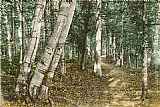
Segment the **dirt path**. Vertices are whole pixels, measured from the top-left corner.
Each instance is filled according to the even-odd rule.
[[[97,77],[91,70],[93,69],[91,68],[86,69],[86,71],[81,71],[77,70],[75,66],[67,68],[67,72],[66,72],[65,76],[60,76],[57,71],[57,73],[53,79],[53,81],[52,88],[51,86],[49,92],[51,96],[61,96],[71,100],[77,104],[81,107],[160,107],[160,92],[158,93],[157,94],[154,88],[156,86],[154,80],[155,79],[150,78],[150,73],[149,76],[149,99],[142,103],[140,99],[141,93],[141,71],[139,70],[129,69],[118,67],[116,67],[110,64],[102,63],[102,69],[104,76],[101,78]],[[15,95],[14,91],[14,87],[16,82],[13,82],[13,77],[12,79],[9,75],[9,78],[6,77],[2,78],[3,86],[3,93],[5,100],[3,104],[8,106],[8,104],[12,105],[12,106],[9,107],[20,107],[24,104],[15,102],[14,101],[14,95]],[[61,103],[59,104],[64,103],[63,106],[58,105],[54,107],[71,107],[69,106],[64,106],[66,102],[59,102]],[[33,106],[22,106],[25,107],[35,107]],[[28,103],[31,105],[35,105],[36,104],[32,104]]]
[[[132,70],[128,71],[125,69],[117,67],[112,67],[114,66],[109,64],[103,63],[102,62],[102,66],[105,68],[109,69],[109,72],[103,72],[111,79],[108,79],[109,85],[108,84],[108,89],[104,92],[106,93],[113,97],[109,104],[103,107],[160,107],[160,101],[157,102],[159,103],[154,104],[150,104],[148,100],[144,102],[142,102],[140,98],[141,94],[141,77],[140,72]]]
[[[109,67],[110,71],[108,74],[109,77],[111,77],[108,81],[111,83],[108,85],[109,87],[108,93],[112,95],[110,96],[113,96],[113,100],[109,102],[111,103],[107,104],[108,107],[137,107],[136,105],[140,104],[140,101],[131,99],[131,96],[128,96],[127,94],[129,91],[131,87],[128,87],[129,85],[130,80],[126,80],[129,78],[127,76],[126,78],[126,73],[123,71],[124,70],[116,67],[112,67],[112,65],[106,64],[103,63],[103,66],[105,66]],[[135,96],[137,97],[140,95]]]

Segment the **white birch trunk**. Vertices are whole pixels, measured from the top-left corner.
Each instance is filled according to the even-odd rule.
[[[7,39],[8,49],[8,56],[10,64],[11,64],[12,60],[12,56],[11,47],[11,32],[8,19],[7,14],[4,12],[3,11],[2,9],[2,11],[4,15],[5,22],[4,20],[4,22],[6,26]]]
[[[20,73],[17,80],[16,92],[19,93],[20,89],[20,88],[24,91],[26,91],[27,85],[26,80],[27,82],[28,77],[28,73],[29,74],[31,70],[31,66],[34,61],[35,61],[36,53],[38,46],[40,35],[41,24],[42,16],[43,15],[46,2],[46,0],[37,0],[36,3],[36,7],[33,19],[31,29],[32,27],[31,33],[32,31],[32,37],[29,44],[27,53],[24,56],[23,64],[22,65],[20,71]],[[23,93],[22,91],[21,93]]]
[[[20,23],[18,30],[18,34],[20,45],[20,59],[19,63],[22,64],[23,60],[23,49],[24,51],[23,46],[23,41],[24,37],[23,39],[24,34],[22,33],[25,31],[22,31],[26,29],[23,29],[24,19],[24,17],[22,13],[22,1],[19,3],[18,4],[19,0],[16,5],[17,7],[18,15]]]
[[[160,3],[158,2],[157,4],[158,8],[157,15],[157,19],[156,24],[158,25],[155,25],[155,34],[153,38],[153,50],[151,62],[152,66],[153,67],[151,68],[156,68],[154,67],[158,65],[156,59],[157,59],[159,46],[158,47],[159,41],[159,39],[160,35],[159,37],[160,31],[160,24],[159,26],[160,22]],[[154,70],[156,69],[152,69]]]
[[[145,36],[144,44],[144,48],[143,53],[144,51],[143,56],[144,54],[143,59],[143,63],[142,76],[143,76],[142,79],[143,77],[142,82],[142,99],[146,99],[147,97],[148,83],[148,79],[147,81],[148,76],[147,67],[147,41]],[[146,34],[145,33],[145,35],[146,35]]]
[[[113,59],[115,62],[116,58],[116,44],[115,39],[116,39],[114,35],[113,40]]]
[[[133,66],[131,64],[131,56],[129,52],[128,59],[128,67],[129,67]]]
[[[112,33],[109,29],[109,52],[108,52],[111,57],[112,55],[112,51],[113,53],[112,49],[113,51],[112,46]]]
[[[103,1],[99,0],[97,2],[97,12],[96,16],[97,20],[96,27],[97,32],[96,33],[96,42],[95,57],[94,68],[94,72],[99,76],[101,77],[102,76],[101,65],[101,29],[102,31],[101,27],[102,29],[101,25],[102,26],[101,22],[100,9],[101,11],[102,2]]]
[[[160,53],[159,55],[160,48],[159,44],[160,30],[160,24],[159,26],[160,22],[160,4],[158,1],[157,4],[158,8],[157,15],[156,25],[157,24],[155,27],[155,34],[153,40],[153,50],[151,62],[152,69],[154,72],[156,82],[157,92],[159,91],[158,86],[159,88],[159,77],[160,69],[159,71],[160,59]]]
[[[145,24],[147,23],[146,14],[146,3],[144,3],[144,14],[143,19],[144,23],[143,28],[144,32],[143,30],[144,37],[143,48],[143,61],[142,76],[142,92],[141,99],[143,100],[148,98],[148,94],[147,96],[148,92],[148,82],[147,77],[148,79],[147,65],[147,58],[148,60],[147,55],[147,44],[148,46],[147,41],[146,26]]]
[[[44,53],[41,58],[41,60],[42,61],[38,62],[37,67],[33,76],[30,83],[29,90],[30,95],[34,98],[32,99],[36,98],[39,95],[39,96],[41,98],[42,97],[48,93],[48,88],[51,83],[50,79],[51,80],[53,78],[54,72],[57,66],[61,55],[62,49],[64,46],[65,41],[68,34],[69,30],[72,20],[74,14],[75,6],[75,0],[69,4],[64,0],[62,0],[60,8],[60,12],[59,12],[56,25],[54,30],[54,34],[52,35],[50,40],[48,44],[45,49]],[[38,89],[42,86],[41,91],[41,94],[38,93]],[[46,76],[45,80],[44,81],[43,80],[44,76]],[[42,80],[43,82],[43,86],[42,84]]]
[[[123,66],[124,65],[123,61],[124,63],[123,59],[124,55],[124,50],[122,45],[121,49],[122,47],[120,55],[120,65]]]

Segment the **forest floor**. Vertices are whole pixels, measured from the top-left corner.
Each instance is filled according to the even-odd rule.
[[[149,79],[148,88],[149,88],[148,92],[149,94],[148,99],[142,102],[140,98],[141,96],[141,70],[133,69],[128,69],[120,67],[116,67],[110,64],[104,63],[102,63],[103,78],[98,77],[94,74],[90,68],[86,69],[85,71],[81,71],[77,70],[75,66],[73,66],[67,67],[67,71],[64,77],[58,73],[55,73],[55,77],[53,79],[53,84],[50,89],[49,94],[50,92],[50,96],[61,96],[66,97],[66,98],[71,100],[81,107],[160,107],[160,83],[159,85],[159,89],[156,87],[158,87],[153,75],[150,71],[149,74],[148,81]],[[29,105],[30,104],[20,103],[15,100],[15,95],[14,91],[16,80],[14,76],[3,77],[2,75],[2,88],[3,100],[2,102],[3,106],[1,107],[21,107]],[[55,107],[64,107],[65,104],[55,103]],[[64,103],[66,102],[61,102]]]

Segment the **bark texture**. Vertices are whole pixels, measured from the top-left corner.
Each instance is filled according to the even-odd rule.
[[[27,52],[24,56],[23,64],[22,65],[20,71],[20,73],[17,80],[16,92],[19,94],[19,91],[21,95],[25,95],[27,90],[28,84],[27,85],[28,74],[30,73],[31,69],[31,67],[34,61],[35,61],[36,53],[38,46],[40,36],[40,32],[41,26],[42,16],[44,12],[44,9],[46,4],[46,0],[36,0],[36,7],[34,15],[32,22],[32,24],[31,29],[32,27],[31,33],[32,37],[29,44]]]
[[[109,29],[109,50],[108,48],[109,52],[108,52],[111,57],[112,55],[112,51],[113,53],[112,49],[113,51],[112,46],[112,33]]]
[[[116,39],[115,41],[116,37],[114,35],[113,40],[113,61],[117,60],[116,59]]]
[[[48,92],[48,88],[51,83],[51,79],[52,79],[60,58],[62,50],[64,46],[65,41],[68,35],[68,34],[72,20],[74,14],[75,6],[76,1],[74,1],[70,3],[68,3],[64,0],[62,0],[60,8],[60,12],[59,12],[56,25],[54,31],[54,33],[52,34],[48,44],[46,47],[44,52],[42,56],[40,61],[38,62],[37,67],[31,80],[29,88],[29,92],[30,96],[34,99],[38,97],[41,98],[43,98]],[[38,94],[39,90],[41,90],[40,93],[39,92]],[[40,88],[41,87],[43,88]]]
[[[97,16],[96,30],[97,30],[96,33],[96,45],[95,49],[96,47],[95,52],[95,57],[94,68],[94,72],[97,74],[99,74],[97,75],[101,77],[102,76],[101,65],[101,29],[102,23],[101,25],[102,21],[101,23],[101,17],[100,13],[102,2],[103,1],[99,0],[97,2],[97,11],[96,18]]]
[[[5,13],[7,12],[3,12],[6,10],[3,9],[4,7],[2,9],[2,13],[4,16],[5,21],[4,21],[7,35],[7,41],[8,49],[7,47],[8,51],[8,59],[11,65],[12,60],[12,56],[11,45],[12,45],[11,40],[11,33],[10,26],[7,14]]]
[[[158,65],[158,61],[156,60],[157,58],[159,49],[160,49],[158,45],[159,43],[159,39],[160,35],[159,37],[160,29],[160,24],[159,26],[160,22],[160,3],[158,2],[157,4],[158,8],[157,15],[157,19],[156,24],[158,25],[155,25],[155,34],[153,38],[153,50],[151,62],[152,65],[151,65],[154,71],[156,67]]]
[[[146,16],[146,10],[145,12],[146,8],[146,3],[144,3],[144,11],[143,15],[144,13],[143,18],[144,23],[143,28],[143,33],[144,37],[143,48],[143,61],[142,76],[142,92],[141,99],[144,100],[148,98],[148,94],[147,96],[148,92],[148,82],[147,77],[148,79],[147,63],[147,58],[148,60],[147,55],[147,45],[148,45],[147,41],[146,26],[147,21]]]
[[[23,12],[23,9],[22,4],[23,6],[22,1],[19,2],[21,3],[17,2],[16,7],[17,7],[18,15],[20,23],[18,30],[18,34],[20,45],[20,59],[19,63],[22,64],[23,60],[23,56],[24,44],[23,39],[24,41],[24,29],[25,31],[24,26],[24,19],[25,19],[22,12]]]

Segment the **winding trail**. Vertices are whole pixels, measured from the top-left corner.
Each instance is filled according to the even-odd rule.
[[[107,97],[100,102],[102,102],[101,104],[93,105],[80,105],[80,107],[160,107],[160,103],[159,96],[157,101],[153,99],[152,98],[143,102],[142,102],[140,98],[141,94],[141,70],[132,69],[128,69],[119,67],[116,67],[110,64],[104,63],[102,63],[102,69],[103,73],[107,79],[108,83],[109,83],[103,93],[107,95],[105,96],[109,96],[111,97]],[[149,89],[149,94],[155,94],[153,89]],[[156,95],[160,93],[156,93]],[[155,98],[156,100],[156,97]]]
[[[109,94],[109,96],[113,96],[113,97],[109,104],[106,105],[106,107],[137,107],[139,106],[141,102],[140,101],[140,97],[139,97],[141,93],[140,92],[139,94],[140,90],[136,92],[132,92],[133,90],[133,88],[131,87],[132,82],[130,77],[128,76],[135,76],[135,74],[130,73],[130,74],[126,72],[126,71],[122,69],[124,68],[115,67],[112,65],[104,63],[102,63],[103,68],[104,67],[108,67],[109,71],[108,73],[104,72],[109,78],[110,76],[110,79],[108,79],[109,84],[108,86],[109,88],[104,92],[107,94]],[[134,94],[134,98],[129,94],[132,93]]]

